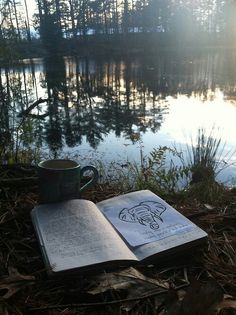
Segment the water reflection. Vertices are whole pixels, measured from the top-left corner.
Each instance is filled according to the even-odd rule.
[[[192,125],[191,115],[186,108],[181,111],[182,118],[176,114],[176,118],[170,124],[168,119],[170,111],[174,112],[173,100],[179,100],[181,95],[185,95],[185,99],[180,99],[183,103],[190,99],[192,105],[196,101],[201,102],[212,101],[216,102],[217,97],[222,97],[224,102],[228,99],[232,101],[236,100],[236,74],[233,70],[236,64],[236,55],[226,55],[222,52],[216,53],[176,54],[168,53],[136,58],[129,58],[105,61],[86,58],[52,56],[42,60],[27,61],[11,68],[2,68],[0,84],[1,102],[0,113],[1,125],[0,129],[1,153],[2,160],[9,149],[8,146],[24,149],[34,146],[41,148],[46,146],[54,157],[60,156],[66,148],[77,148],[87,142],[91,148],[96,149],[107,141],[109,135],[114,134],[116,138],[120,137],[134,144],[140,136],[146,141],[153,139],[151,135],[163,134],[164,130],[174,139],[173,131],[187,120]],[[202,125],[202,119],[198,115],[197,122],[198,127]],[[44,100],[31,108],[31,105],[41,98]],[[152,142],[153,147],[159,144],[156,140]],[[212,106],[212,117],[216,108]],[[183,116],[188,113],[188,118]],[[217,91],[223,91],[220,95]],[[194,114],[198,112],[199,106]]]

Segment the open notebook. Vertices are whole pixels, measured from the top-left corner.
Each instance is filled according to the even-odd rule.
[[[46,266],[50,274],[57,274],[94,268],[124,265],[129,265],[147,260],[157,260],[161,257],[192,247],[204,241],[207,236],[205,232],[152,192],[148,190],[141,190],[105,200],[96,204],[88,200],[78,199],[70,200],[58,203],[45,204],[36,206],[32,211],[32,219]]]

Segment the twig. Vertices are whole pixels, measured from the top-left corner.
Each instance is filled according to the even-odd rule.
[[[41,103],[47,102],[48,100],[49,99],[44,99],[40,98],[32,104],[26,109],[22,111],[22,112],[18,114],[18,117],[23,117],[28,115],[32,109],[33,109]]]
[[[116,300],[104,302],[86,303],[77,303],[67,304],[57,305],[53,305],[37,308],[30,308],[30,311],[38,311],[50,309],[66,308],[71,307],[82,307],[80,308],[86,307],[101,306],[119,304],[125,302],[127,302],[141,300],[151,297],[167,293],[168,291],[169,290],[164,290],[158,291],[154,290],[154,292],[144,295],[137,297]],[[177,290],[181,289],[189,285],[189,283],[187,283],[174,288]]]
[[[46,306],[38,308],[30,308],[30,311],[38,311],[50,309],[54,309],[72,307],[82,307],[80,308],[87,307],[100,306],[109,305],[120,304],[120,303],[133,301],[146,299],[146,298],[167,293],[167,290],[162,290],[160,291],[154,292],[149,294],[137,297],[132,298],[122,299],[105,302],[86,303],[74,303],[70,304],[54,305]]]

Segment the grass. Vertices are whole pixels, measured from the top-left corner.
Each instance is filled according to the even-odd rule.
[[[140,162],[135,162],[127,160],[121,162],[113,161],[109,163],[105,163],[100,160],[94,162],[99,172],[100,176],[100,182],[110,184],[118,193],[144,189],[149,189],[164,198],[171,195],[179,194],[183,198],[199,200],[201,202],[213,203],[220,202],[224,199],[228,189],[223,185],[216,181],[216,177],[224,168],[230,166],[227,162],[232,156],[225,154],[225,144],[221,145],[221,139],[215,136],[215,130],[213,127],[211,131],[208,135],[204,129],[199,129],[195,141],[191,140],[191,145],[187,145],[186,150],[178,149],[174,147],[161,146],[154,148],[148,156],[145,156],[143,150],[143,143],[138,139],[140,151]],[[36,164],[39,160],[40,154],[38,150],[29,149],[24,151],[18,150],[17,155],[17,162],[22,163]],[[8,164],[14,164],[16,161],[12,158],[8,158]]]
[[[0,314],[76,315],[77,314],[96,315],[100,314],[109,315],[176,314],[211,314],[207,311],[210,307],[218,305],[224,297],[234,305],[236,288],[235,257],[235,205],[218,207],[209,212],[202,210],[202,205],[188,204],[183,204],[177,209],[210,234],[207,248],[189,250],[162,263],[158,260],[150,266],[145,264],[127,269],[117,267],[113,272],[105,270],[95,275],[91,272],[86,272],[78,275],[74,273],[72,277],[52,278],[47,277],[30,217],[30,212],[37,202],[37,186],[32,185],[28,186],[22,185],[14,188],[14,193],[6,187],[0,191],[1,196],[0,225],[0,273],[2,286],[0,304]],[[96,202],[116,195],[119,191],[110,189],[104,185],[97,185],[93,191],[87,191],[84,197]],[[9,175],[9,170],[3,171],[2,175]],[[223,315],[225,312],[216,312]],[[202,299],[204,303],[199,304]]]
[[[100,161],[100,168],[103,174],[103,180],[110,182],[126,192],[130,190],[149,189],[163,197],[178,194],[187,199],[195,199],[201,202],[212,203],[222,203],[228,194],[228,188],[216,180],[216,176],[224,169],[230,166],[229,161],[233,154],[225,153],[225,144],[222,145],[221,138],[216,137],[214,127],[208,135],[204,129],[198,129],[196,141],[191,140],[191,145],[186,147],[187,154],[184,155],[184,150],[179,150],[165,146],[160,146],[154,149],[148,156],[144,156],[142,149],[142,142],[140,145],[140,163],[127,161],[124,164],[113,162],[108,166],[108,174]]]
[[[192,140],[191,143],[191,147],[187,146],[187,148],[189,159],[188,164],[190,165],[192,173],[192,181],[193,183],[205,180],[207,178],[214,181],[216,176],[219,171],[222,171],[222,167],[221,167],[223,159],[225,160],[224,149],[225,151],[225,144],[221,145],[221,138],[216,138],[214,135],[214,127],[208,135],[204,129],[199,129],[197,136],[196,142],[195,146]]]
[[[229,162],[233,154],[233,152],[225,153],[225,142],[223,145],[221,138],[216,136],[216,131],[214,127],[213,127],[208,135],[203,128],[197,130],[198,131],[195,145],[191,140],[191,146],[187,146],[188,157],[187,160],[187,166],[190,171],[191,177],[190,184],[188,190],[189,194],[201,201],[210,202],[218,202],[222,199],[225,194],[226,188],[223,184],[219,183],[216,179],[217,175],[225,169],[225,168],[230,166]]]

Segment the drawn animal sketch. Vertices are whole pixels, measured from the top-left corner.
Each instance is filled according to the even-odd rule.
[[[159,227],[158,221],[164,222],[163,221],[161,217],[162,213],[166,210],[166,207],[162,204],[158,202],[152,201],[144,201],[133,207],[129,209],[127,208],[122,209],[119,214],[119,219],[126,222],[134,223],[138,223],[142,225],[148,226],[153,230],[157,230]]]

